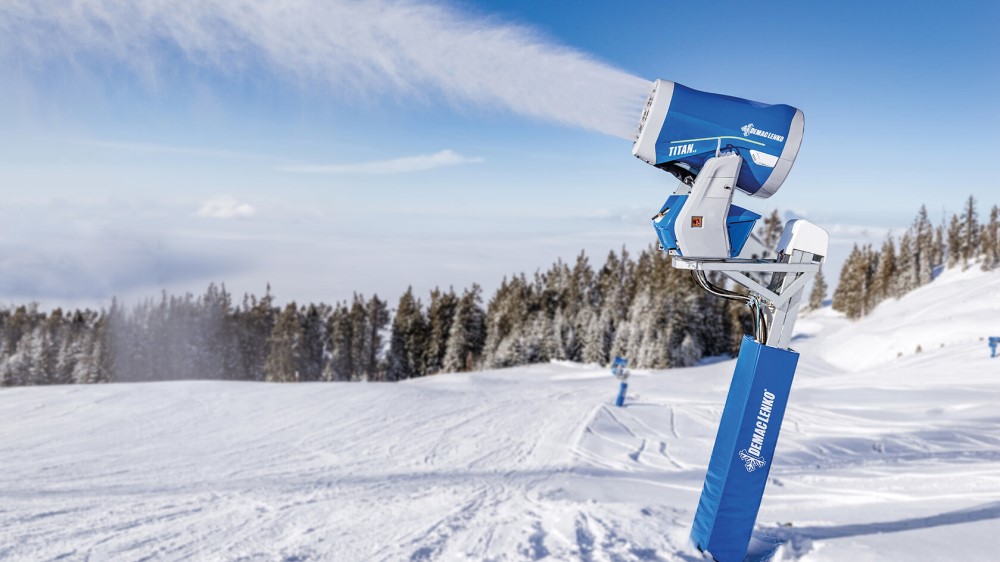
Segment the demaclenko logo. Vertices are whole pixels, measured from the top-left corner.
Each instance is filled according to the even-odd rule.
[[[780,142],[784,142],[785,138],[784,136],[761,130],[754,128],[754,125],[751,123],[740,128],[745,137],[752,135],[761,137]]]
[[[759,468],[765,467],[766,461],[761,458],[761,452],[766,434],[775,396],[775,395],[764,388],[762,400],[750,445],[748,448],[739,451],[739,457],[743,461],[748,472],[752,472]]]

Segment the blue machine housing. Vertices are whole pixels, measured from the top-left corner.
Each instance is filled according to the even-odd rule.
[[[660,244],[664,250],[672,250],[683,257],[683,251],[678,246],[674,232],[677,217],[688,197],[687,195],[670,195],[652,222]],[[749,237],[757,220],[761,218],[761,215],[735,205],[730,205],[726,220],[726,227],[730,243],[730,258],[739,256]]]
[[[804,128],[803,112],[794,107],[782,104],[771,105],[735,97],[700,91],[673,82],[660,80],[650,97],[632,154],[657,167],[669,171],[682,179],[686,176],[696,177],[708,159],[717,155],[717,150],[737,154],[744,160],[735,186],[748,194],[766,198],[776,192],[789,172],[799,149]]]

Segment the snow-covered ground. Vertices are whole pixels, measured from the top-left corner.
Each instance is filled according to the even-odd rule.
[[[687,538],[734,363],[726,361],[688,369],[633,373],[626,408],[611,407],[618,385],[604,369],[566,363],[464,375],[444,375],[398,384],[263,384],[220,382],[186,382],[2,389],[0,402],[0,558],[15,560],[622,560],[700,560]],[[752,547],[754,560],[997,560],[1000,529],[1000,359],[991,360],[983,336],[1000,335],[1000,274],[952,273],[896,302],[884,303],[871,318],[852,324],[825,310],[803,317],[793,345],[802,355]]]

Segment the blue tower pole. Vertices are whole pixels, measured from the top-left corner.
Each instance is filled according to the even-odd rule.
[[[624,402],[628,385],[625,381],[621,381],[620,388],[616,401],[616,406],[621,408],[624,404]]]
[[[743,340],[710,461],[690,536],[699,549],[708,552],[719,562],[743,562],[762,499],[789,395],[798,357],[797,352],[763,345],[747,335]]]

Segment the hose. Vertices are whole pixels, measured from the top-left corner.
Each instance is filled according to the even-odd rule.
[[[754,329],[754,336],[755,340],[762,344],[766,345],[767,335],[767,321],[762,309],[762,303],[759,297],[755,296],[747,296],[713,285],[707,278],[704,271],[700,270],[692,270],[692,274],[697,284],[709,293],[715,296],[730,300],[734,300],[742,302],[753,311]]]

